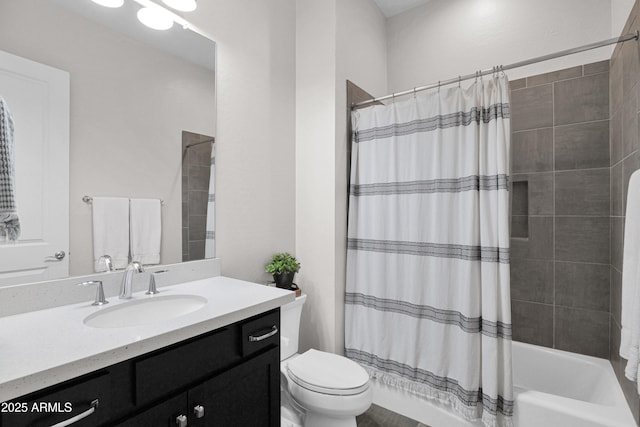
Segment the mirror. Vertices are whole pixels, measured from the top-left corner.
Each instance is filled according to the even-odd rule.
[[[215,43],[200,34],[198,29],[186,29],[177,24],[167,31],[152,30],[142,25],[135,16],[140,6],[132,0],[126,0],[124,7],[116,9],[103,7],[89,0],[20,0],[0,3],[0,51],[67,73],[70,90],[68,138],[68,184],[58,177],[40,178],[48,187],[40,193],[60,193],[58,200],[68,200],[67,206],[69,227],[67,247],[49,247],[44,266],[30,269],[18,266],[6,256],[0,255],[0,279],[8,276],[12,283],[0,281],[0,285],[35,281],[31,273],[54,262],[60,250],[66,252],[71,276],[93,273],[92,205],[83,201],[84,196],[95,197],[156,198],[162,201],[161,264],[181,262],[187,246],[201,232],[204,246],[204,222],[191,220],[197,230],[186,230],[187,240],[183,236],[183,215],[195,210],[183,198],[183,189],[189,190],[189,182],[183,183],[183,159],[190,156],[189,141],[211,139],[215,134]],[[21,240],[17,243],[0,241],[0,250],[20,246],[37,246],[46,221],[30,227],[32,212],[46,218],[48,205],[31,199],[23,193],[18,195],[18,214],[24,217]],[[18,183],[25,176],[42,175],[49,158],[46,153],[38,158],[20,150],[18,137],[24,137],[24,129],[30,126],[24,123],[15,123],[16,131],[16,174]],[[20,213],[21,206],[29,206],[29,212]],[[44,141],[49,137],[46,129],[41,136]],[[43,255],[39,254],[36,261],[42,264]],[[195,156],[202,164],[202,153]],[[200,169],[200,187],[204,171]],[[20,254],[20,261],[29,256]]]

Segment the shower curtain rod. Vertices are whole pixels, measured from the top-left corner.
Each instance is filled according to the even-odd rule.
[[[215,143],[215,138],[211,138],[209,139],[193,143],[188,144],[185,146],[185,150],[194,146],[195,146],[207,143]]]
[[[516,68],[565,56],[586,51],[613,44],[621,43],[633,39],[638,40],[640,36],[640,31],[633,32],[622,36],[601,41],[574,48],[561,51],[507,65],[495,67],[470,74],[447,80],[426,86],[417,87],[413,89],[400,92],[352,104],[351,109],[361,108],[373,103],[390,99],[401,96],[439,87],[445,85],[456,83],[486,75],[492,74],[498,71],[502,71]]]

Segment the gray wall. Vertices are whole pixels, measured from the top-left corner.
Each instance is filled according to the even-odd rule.
[[[609,60],[516,80],[511,83],[513,203],[511,255],[511,279],[513,330],[515,340],[601,357],[609,357],[610,286],[609,93]]]
[[[638,422],[640,405],[636,385],[624,378],[625,360],[620,358],[618,352],[620,343],[621,283],[624,219],[629,178],[632,172],[640,168],[638,124],[638,80],[640,80],[640,62],[638,53],[639,43],[631,41],[617,46],[611,58],[610,104],[611,118],[610,158],[611,172],[611,309],[610,359],[637,422]],[[640,29],[640,24],[637,19],[640,12],[640,4],[636,1],[623,32],[625,34]]]

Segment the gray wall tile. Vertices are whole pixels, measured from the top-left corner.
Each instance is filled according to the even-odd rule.
[[[611,297],[611,303],[610,301],[612,319],[619,325],[621,324],[621,316],[622,294],[621,290],[622,284],[622,276],[621,272],[612,266],[611,269],[611,289],[610,293]]]
[[[560,306],[555,306],[556,327],[554,340],[556,348],[563,350],[605,358],[609,357],[609,327],[610,315],[606,312],[579,309]]]
[[[545,173],[517,174],[512,175],[512,181],[526,181],[528,184],[528,209],[529,215],[544,216],[548,215],[551,216],[554,212],[553,185],[553,172]]]
[[[513,339],[517,341],[550,347],[553,347],[553,306],[551,305],[512,300],[512,317]]]
[[[511,256],[515,258],[544,259],[553,259],[553,217],[529,217],[529,239],[511,239]]]
[[[609,71],[610,65],[610,61],[608,60],[601,61],[589,64],[585,64],[583,67],[583,73],[585,76],[587,75],[600,73]]]
[[[580,66],[573,67],[556,71],[533,76],[526,78],[527,82],[527,87],[531,87],[539,85],[572,78],[581,77],[583,72],[583,68],[584,67]]]
[[[622,126],[622,118],[623,114],[622,110],[618,110],[610,119],[610,164],[613,165],[621,161],[623,157]]]
[[[533,172],[553,171],[553,128],[544,128],[526,131],[514,132],[512,136],[512,173]]]
[[[624,159],[623,164],[623,213],[626,213],[627,200],[630,177],[636,170],[640,169],[640,153],[637,152]]]
[[[564,261],[585,262],[607,264],[610,262],[610,242],[609,229],[610,231],[609,217],[555,217],[555,256],[557,261]]]
[[[623,260],[623,247],[624,225],[624,217],[611,217],[610,227],[611,237],[611,265],[619,271],[622,272]]]
[[[511,298],[517,300],[549,304],[553,304],[554,298],[554,280],[553,261],[547,260],[517,259],[511,259],[510,269],[511,271]]]
[[[555,127],[555,170],[579,169],[607,167],[610,165],[609,154],[609,120],[585,123]]]
[[[513,80],[509,82],[510,90],[514,90],[521,89],[526,87],[526,78],[520,78],[522,79]]]
[[[593,75],[554,83],[554,124],[559,125],[607,119],[609,115],[609,73],[602,73]]]
[[[607,264],[591,264],[564,262],[555,262],[555,304],[572,307],[609,312],[610,308],[610,266]]]
[[[206,233],[206,222],[207,218],[206,215],[191,215],[189,218],[189,241],[203,240]]]
[[[511,220],[511,238],[524,238],[524,239],[528,238],[529,234],[528,220],[528,216],[524,215],[512,215]]]
[[[553,125],[553,108],[552,89],[551,84],[511,91],[511,127],[512,131],[516,131],[549,127]]]
[[[637,86],[635,86],[631,93],[624,95],[624,103],[622,113],[622,156],[625,157],[637,149],[638,131],[638,125],[637,102],[636,90]]]
[[[523,215],[528,216],[529,212],[529,207],[528,182],[525,180],[512,180],[512,184],[511,193],[512,200],[511,207],[512,215],[516,215],[521,216]]]
[[[611,175],[610,179],[611,185],[611,216],[620,216],[624,215],[623,206],[623,164],[624,163],[620,162],[611,168]]]
[[[595,169],[555,172],[555,209],[556,215],[583,215],[606,216],[610,215],[610,197],[609,168]]]
[[[638,50],[640,45],[636,42],[631,43],[624,43],[622,46],[622,72],[623,94],[630,93],[631,89],[635,86],[638,81],[638,77],[640,74],[640,67]]]
[[[623,102],[622,72],[622,59],[620,58],[617,60],[612,60],[610,70],[610,116],[612,116],[622,108]]]

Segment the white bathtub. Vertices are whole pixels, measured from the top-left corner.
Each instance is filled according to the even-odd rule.
[[[516,427],[632,427],[636,426],[612,367],[608,360],[517,342],[513,342],[513,366],[515,405],[514,421]],[[374,381],[374,403],[419,421],[433,427],[477,427],[483,425],[479,422],[472,423],[453,414],[447,406],[433,401],[425,401],[406,392],[396,390]]]

